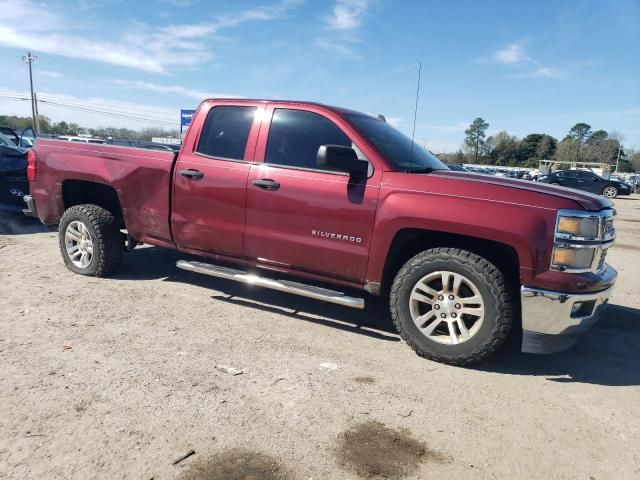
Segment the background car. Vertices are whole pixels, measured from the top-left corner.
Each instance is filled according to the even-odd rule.
[[[468,172],[469,170],[462,165],[460,164],[451,164],[447,165],[450,168],[448,169],[455,171]]]
[[[540,178],[539,182],[568,187],[577,189],[597,194],[609,198],[614,198],[619,195],[630,195],[632,192],[632,187],[624,182],[613,180],[608,180],[589,171],[577,170],[561,170],[546,175]]]
[[[21,211],[24,207],[23,196],[29,193],[29,186],[26,173],[27,161],[27,153],[28,149],[19,147],[8,137],[0,132],[0,209],[15,211]]]

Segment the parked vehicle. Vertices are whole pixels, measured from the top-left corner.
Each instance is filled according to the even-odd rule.
[[[556,185],[582,190],[600,195],[609,198],[614,198],[620,195],[630,195],[632,192],[632,186],[618,180],[606,179],[589,171],[579,170],[560,170],[541,177],[538,181],[542,183],[546,183]]]
[[[85,145],[39,138],[29,156],[28,171],[33,194],[25,198],[29,211],[46,224],[58,225],[60,250],[66,267],[78,274],[101,277],[113,274],[120,265],[125,237],[130,248],[142,242],[208,258],[212,262],[179,260],[178,268],[360,309],[365,307],[365,293],[389,296],[391,315],[400,334],[419,355],[439,361],[462,365],[480,361],[499,348],[513,327],[523,326],[522,351],[543,354],[567,348],[597,320],[611,293],[617,274],[604,260],[615,236],[611,201],[576,190],[561,190],[547,185],[450,171],[443,163],[382,120],[353,111],[314,103],[223,99],[203,101],[194,116],[179,154],[106,145]],[[237,267],[219,266],[215,262],[231,263]]]
[[[12,139],[1,133],[0,134],[0,209],[5,210],[20,211],[25,208],[23,197],[29,193],[29,185],[26,172],[27,162],[27,149],[16,146]]]
[[[460,164],[451,164],[447,165],[449,169],[453,171],[468,172],[469,170],[462,165]]]
[[[35,136],[31,128],[24,129],[22,133],[18,134],[16,131],[9,127],[0,127],[0,133],[8,137],[15,146],[26,148],[31,148],[35,139]]]
[[[179,145],[176,150],[175,145],[171,144],[163,144],[154,142],[120,139],[114,139],[106,142],[111,145],[128,146],[139,148],[143,148],[148,149],[174,152],[179,150]]]
[[[107,142],[106,140],[99,138],[88,137],[84,136],[64,135],[60,135],[56,137],[58,140],[62,140],[72,142],[82,143],[101,144],[106,144]]]

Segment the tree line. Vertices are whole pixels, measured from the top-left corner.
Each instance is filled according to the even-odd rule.
[[[540,160],[549,160],[573,162],[595,162],[616,165],[619,159],[619,171],[640,171],[640,151],[623,148],[621,135],[603,130],[593,130],[589,124],[580,122],[574,125],[561,141],[550,135],[543,133],[533,133],[521,138],[504,131],[487,137],[488,122],[478,116],[466,129],[463,147],[454,153],[438,155],[446,163],[474,163],[501,166],[538,167]]]
[[[75,123],[68,123],[64,121],[55,123],[45,116],[39,116],[40,133],[59,135],[72,135],[85,134],[105,139],[110,137],[115,138],[142,141],[151,141],[152,137],[163,137],[180,138],[180,133],[178,129],[165,129],[161,127],[149,127],[138,130],[134,130],[125,128],[105,127],[93,128],[84,128]],[[23,130],[32,126],[32,122],[31,117],[5,116],[0,116],[0,126],[7,126],[19,133]]]

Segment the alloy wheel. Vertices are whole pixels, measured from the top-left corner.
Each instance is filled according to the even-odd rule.
[[[409,306],[412,318],[421,333],[431,340],[442,344],[455,345],[468,341],[478,332],[483,323],[485,312],[484,301],[476,285],[467,277],[458,273],[447,271],[435,271],[420,279],[412,289],[409,300]]]
[[[75,220],[70,222],[66,229],[64,238],[66,251],[69,258],[75,267],[84,269],[90,265],[93,258],[93,251],[94,245],[88,228],[80,221]]]

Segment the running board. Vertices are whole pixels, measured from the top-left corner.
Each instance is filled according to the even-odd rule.
[[[200,262],[180,260],[175,264],[178,268],[215,277],[231,280],[243,283],[267,288],[340,305],[352,308],[360,309],[364,309],[365,305],[365,299],[347,296],[340,292],[295,282],[286,280],[276,280],[262,277],[242,271],[220,266],[208,264]]]

